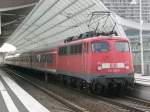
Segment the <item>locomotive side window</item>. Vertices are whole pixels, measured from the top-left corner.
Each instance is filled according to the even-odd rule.
[[[74,45],[70,46],[70,54],[81,54],[82,52],[82,44],[77,44],[79,45]]]
[[[59,55],[67,55],[67,47],[60,47],[59,50]]]
[[[116,42],[115,45],[116,50],[121,52],[125,52],[129,51],[129,46],[128,42]]]
[[[107,42],[93,42],[92,45],[92,51],[95,52],[107,52],[109,50],[109,46]]]

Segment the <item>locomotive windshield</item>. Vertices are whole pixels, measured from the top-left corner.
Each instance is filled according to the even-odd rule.
[[[128,42],[116,42],[115,45],[116,50],[121,52],[125,52],[129,51],[129,46]]]
[[[92,43],[92,51],[95,52],[107,52],[109,50],[109,46],[107,42],[96,42]]]

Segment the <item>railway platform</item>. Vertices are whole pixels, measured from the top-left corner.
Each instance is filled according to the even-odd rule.
[[[0,112],[51,112],[47,109],[35,99],[30,95],[23,89],[13,80],[4,72],[1,69],[0,72]]]
[[[148,75],[146,75],[142,76],[141,74],[137,73],[134,74],[135,77],[135,81],[136,83],[141,85],[150,86],[150,76]]]

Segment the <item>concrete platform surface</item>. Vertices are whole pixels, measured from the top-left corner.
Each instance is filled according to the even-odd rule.
[[[150,76],[146,75],[142,76],[141,74],[136,73],[134,74],[135,80],[136,83],[141,85],[150,86]]]
[[[1,70],[0,71],[0,112],[51,112],[47,109],[36,100],[29,94],[17,84],[10,78],[9,77],[6,73]]]

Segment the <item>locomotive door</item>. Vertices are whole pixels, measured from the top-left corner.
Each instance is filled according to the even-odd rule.
[[[87,58],[88,48],[88,43],[84,43],[83,48],[83,54],[82,58],[83,64],[83,72],[86,73],[87,69],[87,62],[88,64],[87,60],[88,62]]]

